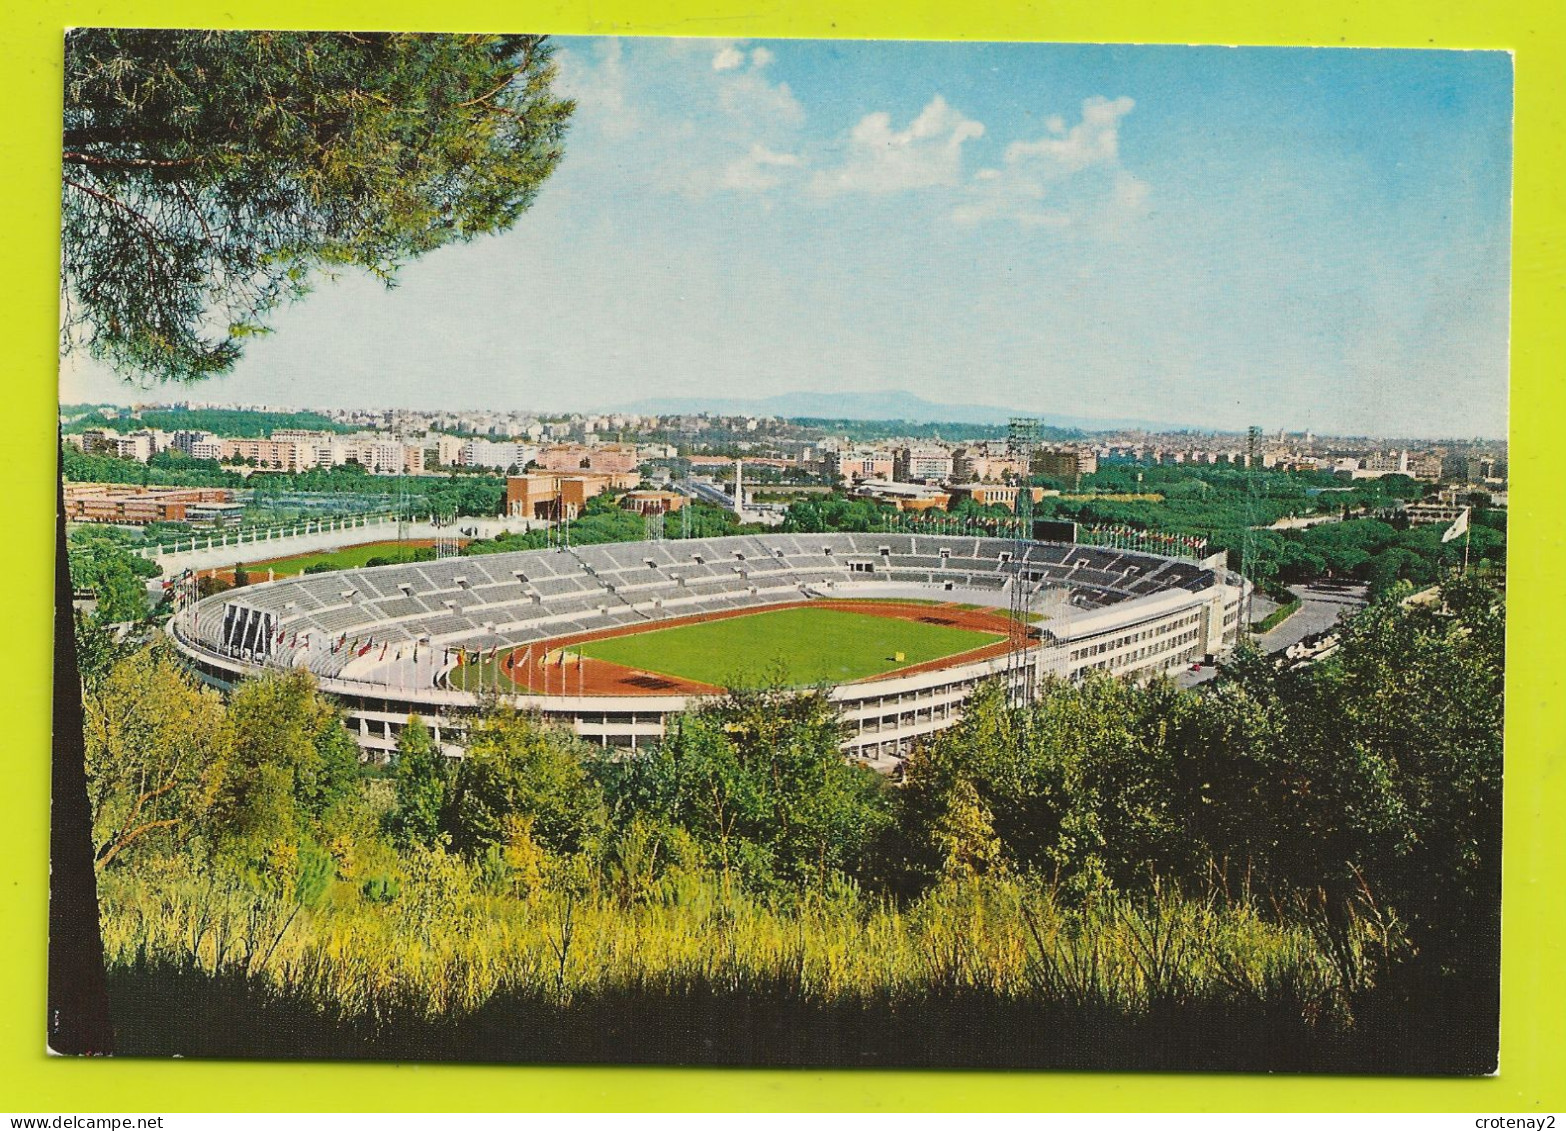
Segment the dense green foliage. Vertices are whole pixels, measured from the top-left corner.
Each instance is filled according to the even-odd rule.
[[[1289,584],[1325,575],[1367,581],[1375,592],[1385,591],[1401,580],[1424,586],[1461,565],[1466,543],[1461,539],[1443,543],[1444,523],[1411,527],[1370,518],[1321,525],[1285,533],[1260,532],[1257,539],[1258,576],[1264,581],[1273,578]],[[1467,539],[1467,553],[1472,564],[1505,565],[1505,512],[1474,511]]]
[[[490,474],[464,474],[388,476],[375,475],[356,463],[349,463],[330,468],[314,468],[295,473],[270,472],[252,475],[247,484],[255,490],[254,505],[264,508],[270,496],[290,492],[375,496],[380,509],[395,510],[400,498],[402,511],[408,515],[467,516],[492,516],[500,513],[506,489],[504,477]]]
[[[67,556],[72,587],[75,592],[91,594],[97,601],[94,616],[98,622],[106,624],[140,621],[148,612],[145,581],[158,576],[162,570],[154,563],[128,551],[125,535],[113,529],[86,527],[71,532]]]
[[[71,444],[61,444],[64,479],[69,482],[92,482],[146,485],[236,487],[244,485],[244,479],[237,472],[222,469],[215,461],[197,460],[162,453],[148,464],[106,455],[85,453]]]
[[[883,783],[866,769],[846,764],[838,751],[839,727],[831,703],[821,691],[801,694],[767,689],[731,692],[727,698],[682,719],[671,736],[643,760],[600,760],[595,767],[615,819],[617,876],[644,887],[656,879],[660,858],[690,867],[701,862],[727,879],[742,878],[751,887],[765,892],[783,883],[794,890],[824,890],[834,882],[864,872],[864,854],[888,821],[890,809]]]
[[[891,508],[868,499],[852,499],[836,493],[829,496],[800,499],[790,504],[781,531],[788,533],[848,532],[866,532],[884,529],[892,512]]]
[[[404,848],[437,843],[450,775],[447,759],[436,750],[432,737],[422,721],[413,717],[400,733],[395,771],[395,804],[386,816],[385,825],[397,846]]]
[[[99,868],[113,864],[122,852],[183,845],[206,821],[232,763],[233,733],[225,708],[215,692],[198,689],[182,676],[166,646],[109,657],[108,665],[84,664],[93,692],[87,705],[84,733],[90,799],[94,814],[93,844]]]
[[[909,764],[905,791],[906,883],[953,868],[952,858],[993,834],[1009,867],[1048,873],[1070,891],[1137,890],[1155,878],[1193,888],[1217,883],[1229,893],[1282,905],[1320,895],[1334,912],[1370,906],[1398,919],[1410,941],[1426,958],[1484,968],[1497,938],[1504,622],[1493,593],[1472,583],[1452,582],[1443,606],[1377,602],[1345,624],[1339,650],[1326,662],[1283,673],[1253,655],[1242,658],[1209,694],[1181,694],[1165,683],[1138,686],[1106,677],[1048,687],[1036,705],[1011,709],[996,688],[970,704],[960,725],[943,734]],[[966,839],[940,831],[965,807]]]
[[[314,271],[359,268],[390,282],[401,264],[443,245],[510,228],[557,165],[572,104],[554,96],[551,48],[538,36],[173,31],[99,28],[73,30],[66,40],[63,131],[62,268],[64,342],[138,379],[194,380],[229,371],[278,305],[307,293]]]
[[[1421,499],[1425,485],[1399,474],[1354,481],[1346,491],[1344,481],[1326,472],[1258,471],[1252,496],[1250,474],[1240,467],[1146,467],[1109,465],[1082,481],[1082,492],[1155,492],[1163,496],[1160,502],[1103,500],[1076,496],[1044,499],[1039,511],[1086,523],[1107,524],[1206,537],[1214,550],[1227,550],[1231,567],[1239,568],[1249,527],[1265,527],[1285,517],[1322,515],[1345,520],[1284,531],[1251,529],[1251,577],[1256,581],[1293,583],[1328,575],[1366,581],[1379,591],[1400,580],[1428,584],[1462,559],[1462,542],[1441,544],[1442,526],[1411,527],[1394,512],[1397,503]],[[1474,513],[1470,551],[1472,559],[1504,561],[1504,513],[1479,510]]]
[[[1399,503],[1421,499],[1425,486],[1398,474],[1354,482],[1350,488],[1330,473],[1259,471],[1252,495],[1250,474],[1242,468],[1222,466],[1151,466],[1107,464],[1075,487],[1035,477],[1036,482],[1069,489],[1069,493],[1041,498],[1032,508],[1036,516],[1071,520],[1087,525],[1205,537],[1212,551],[1227,551],[1230,568],[1240,569],[1247,542],[1250,548],[1249,577],[1265,585],[1292,584],[1325,576],[1365,581],[1378,593],[1401,581],[1427,585],[1463,560],[1464,542],[1441,543],[1444,525],[1411,526],[1395,512]],[[1000,505],[981,506],[960,498],[945,512],[899,517],[888,504],[837,494],[793,501],[782,529],[787,532],[861,532],[928,527],[933,534],[950,530],[949,517],[971,520],[973,532],[1010,530],[1011,511]],[[1468,539],[1468,556],[1473,564],[1505,565],[1506,511],[1475,507]],[[1281,531],[1265,529],[1279,519],[1318,516],[1340,521]]]
[[[165,409],[143,409],[133,417],[121,417],[122,410],[111,409],[78,417],[62,426],[62,432],[69,434],[80,433],[92,428],[107,427],[124,433],[141,429],[153,429],[171,432],[182,430],[211,432],[224,437],[247,438],[263,438],[282,428],[345,433],[355,431],[353,426],[340,424],[321,414],[309,411],[289,412],[218,408],[170,408]]]
[[[900,788],[839,756],[839,720],[823,692],[740,690],[680,719],[660,745],[631,757],[589,745],[530,716],[492,707],[472,723],[465,760],[445,761],[422,725],[405,728],[390,778],[358,765],[332,710],[300,672],[246,683],[226,706],[188,683],[157,649],[96,666],[85,702],[112,975],[139,1017],[217,997],[242,1010],[299,1009],[355,1048],[441,1055],[490,1035],[492,1055],[549,1055],[533,1036],[563,1019],[646,1015],[647,1025],[690,1016],[696,1036],[646,1055],[726,1059],[698,1044],[737,1009],[768,1056],[770,1024],[850,1033],[880,1060],[931,1062],[883,1041],[931,1025],[991,1063],[1108,1063],[1117,1055],[1166,1066],[1482,1068],[1492,1058],[1498,923],[1503,617],[1494,592],[1454,581],[1436,604],[1379,601],[1347,623],[1336,655],[1289,673],[1246,654],[1206,693],[1097,677],[1051,686],[1024,708],[990,687],[911,760]],[[148,1047],[187,1051],[201,1025],[141,1033]],[[139,810],[157,826],[132,836],[124,815]],[[608,1046],[582,1035],[577,1055],[608,1055]],[[987,1035],[996,1024],[1019,1038],[1015,1052]]]
[[[604,835],[605,817],[601,794],[588,772],[579,744],[503,711],[475,728],[450,794],[446,823],[453,845],[470,856],[498,852],[512,853],[512,860],[530,864],[549,859],[566,860],[597,849]],[[501,855],[500,867],[508,867],[507,856]]]

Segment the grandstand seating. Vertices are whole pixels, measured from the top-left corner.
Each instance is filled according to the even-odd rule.
[[[1090,609],[1176,587],[1198,592],[1214,582],[1212,571],[1189,562],[1129,551],[1048,543],[1028,543],[1019,556],[1017,542],[991,538],[869,533],[865,534],[747,535],[728,538],[583,546],[357,569],[261,584],[207,599],[196,616],[184,615],[178,630],[187,641],[221,652],[222,604],[232,602],[276,613],[286,638],[271,654],[268,662],[304,666],[322,675],[339,675],[360,656],[345,641],[375,642],[375,660],[384,662],[379,648],[425,642],[434,649],[524,646],[548,638],[719,610],[760,607],[829,593],[839,584],[875,581],[1000,595],[1020,573],[1028,584],[1064,590],[1071,604]],[[420,674],[432,672],[421,660]]]

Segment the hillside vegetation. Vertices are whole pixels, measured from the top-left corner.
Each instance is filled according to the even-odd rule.
[[[491,708],[475,719],[466,760],[447,763],[418,724],[407,727],[394,767],[361,766],[333,707],[300,672],[245,683],[227,702],[190,684],[166,651],[87,639],[87,743],[110,983],[121,1051],[163,1054],[980,1065],[1477,1072],[1494,1066],[1498,948],[1503,619],[1496,593],[1455,581],[1435,606],[1377,602],[1347,625],[1333,659],[1291,674],[1244,655],[1207,694],[1101,678],[1047,686],[1037,704],[1011,708],[998,687],[979,694],[960,724],[917,751],[900,786],[841,760],[836,717],[822,694],[743,689],[679,721],[659,747],[619,758],[527,716]]]

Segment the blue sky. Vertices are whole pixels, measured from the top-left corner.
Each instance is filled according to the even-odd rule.
[[[275,319],[276,334],[254,344],[232,376],[189,391],[199,399],[327,406],[596,409],[658,396],[767,396],[797,390],[905,390],[938,402],[985,403],[1035,412],[1395,436],[1505,435],[1512,62],[1506,53],[766,41],[558,39],[562,88],[579,101],[563,165],[513,231],[436,253],[405,268],[395,291],[353,276],[329,282]],[[153,399],[92,367],[67,363],[62,399]]]

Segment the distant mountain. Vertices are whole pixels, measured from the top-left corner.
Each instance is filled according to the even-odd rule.
[[[989,405],[936,403],[904,391],[873,392],[802,392],[752,399],[725,397],[675,397],[653,398],[616,407],[620,411],[646,415],[706,414],[869,420],[898,420],[914,423],[953,423],[983,425],[1004,425],[1015,416],[1029,416],[1053,427],[1091,431],[1138,428],[1154,431],[1175,430],[1183,426],[1148,421],[1041,414]]]

